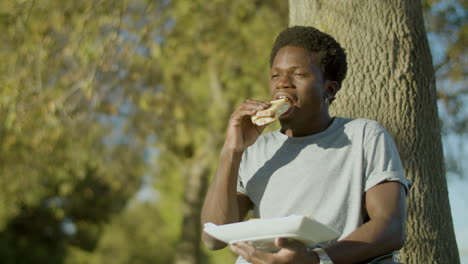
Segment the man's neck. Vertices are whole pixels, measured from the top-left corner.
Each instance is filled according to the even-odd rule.
[[[323,115],[313,119],[314,120],[307,120],[295,122],[286,123],[282,122],[280,131],[284,134],[291,137],[302,137],[311,135],[319,133],[327,129],[331,124],[333,120],[328,113],[325,115]]]

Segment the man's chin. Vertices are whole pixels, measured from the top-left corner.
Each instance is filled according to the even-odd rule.
[[[288,116],[282,116],[278,118],[278,120],[282,126],[287,126],[293,123],[294,123],[294,117],[290,115],[286,115]]]
[[[278,118],[280,121],[283,120],[292,120],[294,118],[295,114],[295,113],[294,109],[292,109],[290,110]]]

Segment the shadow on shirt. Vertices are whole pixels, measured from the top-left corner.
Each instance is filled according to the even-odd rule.
[[[261,168],[257,170],[250,180],[248,182],[246,187],[247,193],[256,193],[258,196],[254,200],[261,202],[265,190],[270,178],[277,170],[295,160],[304,148],[313,145],[317,145],[321,149],[340,149],[351,144],[351,142],[344,131],[344,124],[326,136],[327,141],[322,141],[323,136],[315,137],[311,136],[310,140],[306,139],[300,143],[296,140],[299,138],[289,138],[285,140],[272,157],[272,158],[265,162]],[[249,192],[249,189],[255,190],[255,192]],[[315,168],[310,168],[311,172]],[[330,138],[335,139],[337,140],[330,140]]]

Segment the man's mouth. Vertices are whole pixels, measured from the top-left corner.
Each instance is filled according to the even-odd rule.
[[[286,99],[291,105],[287,111],[280,116],[282,117],[287,116],[289,114],[294,111],[295,105],[296,104],[294,99],[289,95],[277,95],[276,94],[275,99]]]
[[[297,103],[296,102],[292,96],[288,94],[276,94],[274,97],[275,100],[280,99],[287,99],[292,106],[293,106]]]

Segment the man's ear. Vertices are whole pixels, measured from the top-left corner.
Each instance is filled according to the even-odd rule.
[[[325,93],[332,98],[333,98],[337,95],[336,94],[340,88],[340,86],[338,82],[336,81],[326,80],[325,83]]]

